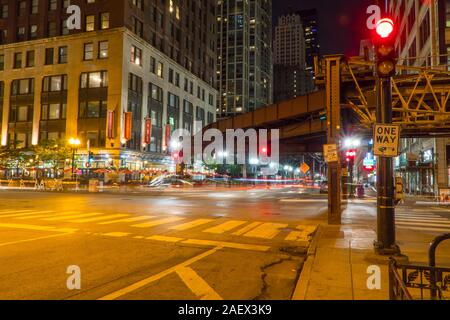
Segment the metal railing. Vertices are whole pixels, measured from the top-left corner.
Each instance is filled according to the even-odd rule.
[[[391,300],[407,300],[420,299],[443,300],[450,299],[450,267],[436,267],[435,263],[436,261],[435,253],[438,245],[445,240],[450,239],[450,233],[446,233],[437,237],[431,242],[428,254],[429,258],[429,265],[420,265],[400,264],[392,257],[389,263],[389,296]]]

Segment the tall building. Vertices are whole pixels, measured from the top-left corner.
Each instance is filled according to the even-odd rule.
[[[306,71],[305,56],[305,41],[302,22],[299,14],[294,13],[281,16],[278,20],[278,24],[275,29],[273,48],[274,54],[274,101],[277,102],[297,97],[297,96],[306,94],[312,91],[313,87],[313,80],[310,71]]]
[[[66,139],[77,137],[81,140],[77,158],[77,166],[82,168],[86,162],[88,149],[95,154],[91,167],[126,167],[135,170],[170,162],[168,151],[168,133],[177,128],[185,128],[193,131],[194,121],[198,120],[204,125],[215,121],[217,92],[213,85],[216,65],[215,0],[193,0],[188,2],[179,0],[64,0],[0,0],[0,103],[1,145],[13,145],[19,148],[27,148],[47,139]],[[66,12],[69,5],[78,5],[81,10],[81,29],[69,30],[66,21],[69,16]]]
[[[218,33],[217,48],[217,84],[219,92],[217,111],[219,117],[225,117],[249,111],[272,103],[272,0],[266,0],[218,0],[217,5],[217,29]]]
[[[300,16],[304,32],[305,46],[305,50],[306,70],[309,70],[313,75],[314,67],[314,57],[320,55],[320,51],[318,23],[318,14],[316,9],[309,9],[307,10],[302,10],[297,12]]]
[[[421,1],[416,0],[394,0],[389,2],[389,13],[394,19],[398,28],[396,43],[396,50],[399,58],[398,63],[403,65],[439,68],[449,68],[450,64],[450,0],[442,0]],[[437,195],[440,189],[448,189],[450,185],[449,173],[450,165],[450,138],[436,138],[414,139],[401,139],[401,155],[396,161],[396,168],[404,180],[406,190],[411,193]]]

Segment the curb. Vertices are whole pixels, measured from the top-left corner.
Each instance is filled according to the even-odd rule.
[[[303,263],[302,269],[298,278],[298,281],[293,294],[290,300],[305,300],[306,298],[307,290],[309,285],[309,281],[311,277],[312,268],[314,264],[318,240],[320,237],[322,230],[321,224],[319,225],[311,243],[308,249],[304,264]]]

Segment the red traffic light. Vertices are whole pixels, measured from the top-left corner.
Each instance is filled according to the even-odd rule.
[[[378,35],[382,38],[387,38],[393,32],[394,28],[394,24],[392,20],[388,18],[384,18],[380,20],[379,20],[376,27],[376,31]]]
[[[267,148],[266,147],[262,147],[261,150],[262,153],[266,154],[267,152]]]
[[[345,155],[348,160],[347,161],[351,160],[349,159],[354,159],[356,155],[356,151],[353,149],[351,149],[345,152],[347,153]]]

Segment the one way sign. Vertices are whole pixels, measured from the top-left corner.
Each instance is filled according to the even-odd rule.
[[[374,155],[378,156],[389,157],[397,157],[398,155],[399,144],[400,128],[398,125],[394,125],[376,124],[374,128],[374,144],[373,149]]]

